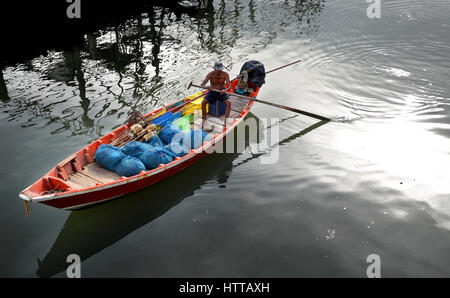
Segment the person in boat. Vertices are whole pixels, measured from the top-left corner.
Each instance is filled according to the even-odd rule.
[[[208,73],[201,85],[204,86],[210,80],[210,86],[206,88],[218,89],[222,91],[220,92],[209,91],[202,102],[202,127],[206,120],[206,104],[209,103],[214,104],[218,101],[223,101],[226,105],[224,127],[226,127],[226,121],[229,116],[231,107],[231,103],[229,99],[229,96],[226,92],[230,90],[231,86],[229,75],[228,73],[224,71],[224,65],[220,62],[216,62],[213,68],[214,70]],[[225,83],[227,87],[226,89]]]

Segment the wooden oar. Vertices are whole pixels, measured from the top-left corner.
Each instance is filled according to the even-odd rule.
[[[269,74],[270,73],[286,67],[300,62],[303,60],[298,60],[293,62],[292,62],[288,64],[281,66],[266,72],[266,74]]]
[[[269,74],[270,73],[278,70],[289,66],[300,62],[303,60],[297,60],[293,62],[287,64],[265,72],[265,74]],[[239,75],[234,79],[238,79],[240,77]],[[246,71],[251,71],[253,68],[249,69]]]
[[[282,105],[269,102],[251,97],[245,96],[239,94],[228,92],[225,93],[241,99],[251,100],[276,107],[294,112],[308,116],[314,118],[324,121],[332,121],[329,118],[319,115],[305,111],[290,107]],[[192,86],[205,89],[212,91],[221,93],[222,91],[217,89],[209,88],[204,86],[196,85],[191,82],[188,88]]]
[[[189,103],[205,95],[206,94],[202,94],[190,100],[189,100],[178,106],[175,106],[161,114],[157,113],[156,115],[149,116],[148,118],[144,116],[142,120],[147,123],[148,123],[157,117],[161,116],[178,108],[185,106]],[[291,65],[301,62],[301,60],[297,60],[295,61],[287,64],[276,68],[266,72],[266,74],[273,72]],[[111,143],[113,145],[120,143],[123,141],[128,137],[130,137],[128,133],[126,131],[126,133]],[[239,77],[239,76],[235,78],[236,79],[240,78]],[[137,138],[133,138],[132,140],[136,139]],[[188,87],[188,88],[192,85],[189,85]],[[128,142],[131,141],[130,139]]]
[[[189,100],[178,106],[175,106],[161,114],[157,113],[156,115],[149,116],[148,118],[144,116],[143,121],[147,123],[151,121],[157,117],[161,116],[178,108],[181,108],[185,106],[189,103],[205,95],[205,93],[194,98]],[[255,101],[275,106],[282,108],[312,117],[318,118],[314,116],[323,117],[317,119],[326,120],[330,120],[324,117],[303,111],[284,106],[262,101],[263,100],[256,100],[252,98]],[[120,143],[130,136],[131,139],[126,142],[125,144],[129,142],[138,138],[137,136],[133,138],[127,132],[117,139],[112,142],[111,144],[115,145]],[[276,68],[266,72],[266,74],[273,72],[291,65],[301,62],[301,60],[298,60]],[[241,96],[248,100],[250,97]],[[196,86],[191,83],[188,87],[188,90],[191,85]],[[239,76],[235,78],[236,80]],[[229,94],[234,94],[233,92]]]

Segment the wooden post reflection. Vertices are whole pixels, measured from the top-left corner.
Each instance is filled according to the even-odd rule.
[[[6,86],[6,84],[4,80],[3,73],[3,69],[0,68],[0,100],[4,101],[5,102],[10,100]]]

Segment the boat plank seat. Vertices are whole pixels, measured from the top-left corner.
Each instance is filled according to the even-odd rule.
[[[103,168],[95,162],[92,163],[85,166],[81,173],[94,178],[105,183],[107,183],[115,181],[120,180],[120,176],[116,173]]]
[[[74,173],[76,174],[71,175],[67,181],[67,182],[72,188],[77,189],[81,189],[95,186],[98,182],[97,181],[93,179],[89,179],[85,177],[79,173]]]
[[[95,162],[88,164],[79,172],[73,173],[69,176],[67,182],[72,188],[77,189],[81,189],[95,186],[101,184],[103,184],[119,180],[120,176],[114,172],[108,170],[101,167]]]

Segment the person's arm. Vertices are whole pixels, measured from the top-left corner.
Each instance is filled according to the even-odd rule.
[[[210,79],[211,73],[212,72],[208,73],[206,77],[202,83],[201,82],[201,86],[205,86],[205,85]]]
[[[231,88],[231,84],[228,72],[226,75],[226,83],[228,87],[228,88],[225,89],[223,93],[228,92]]]

